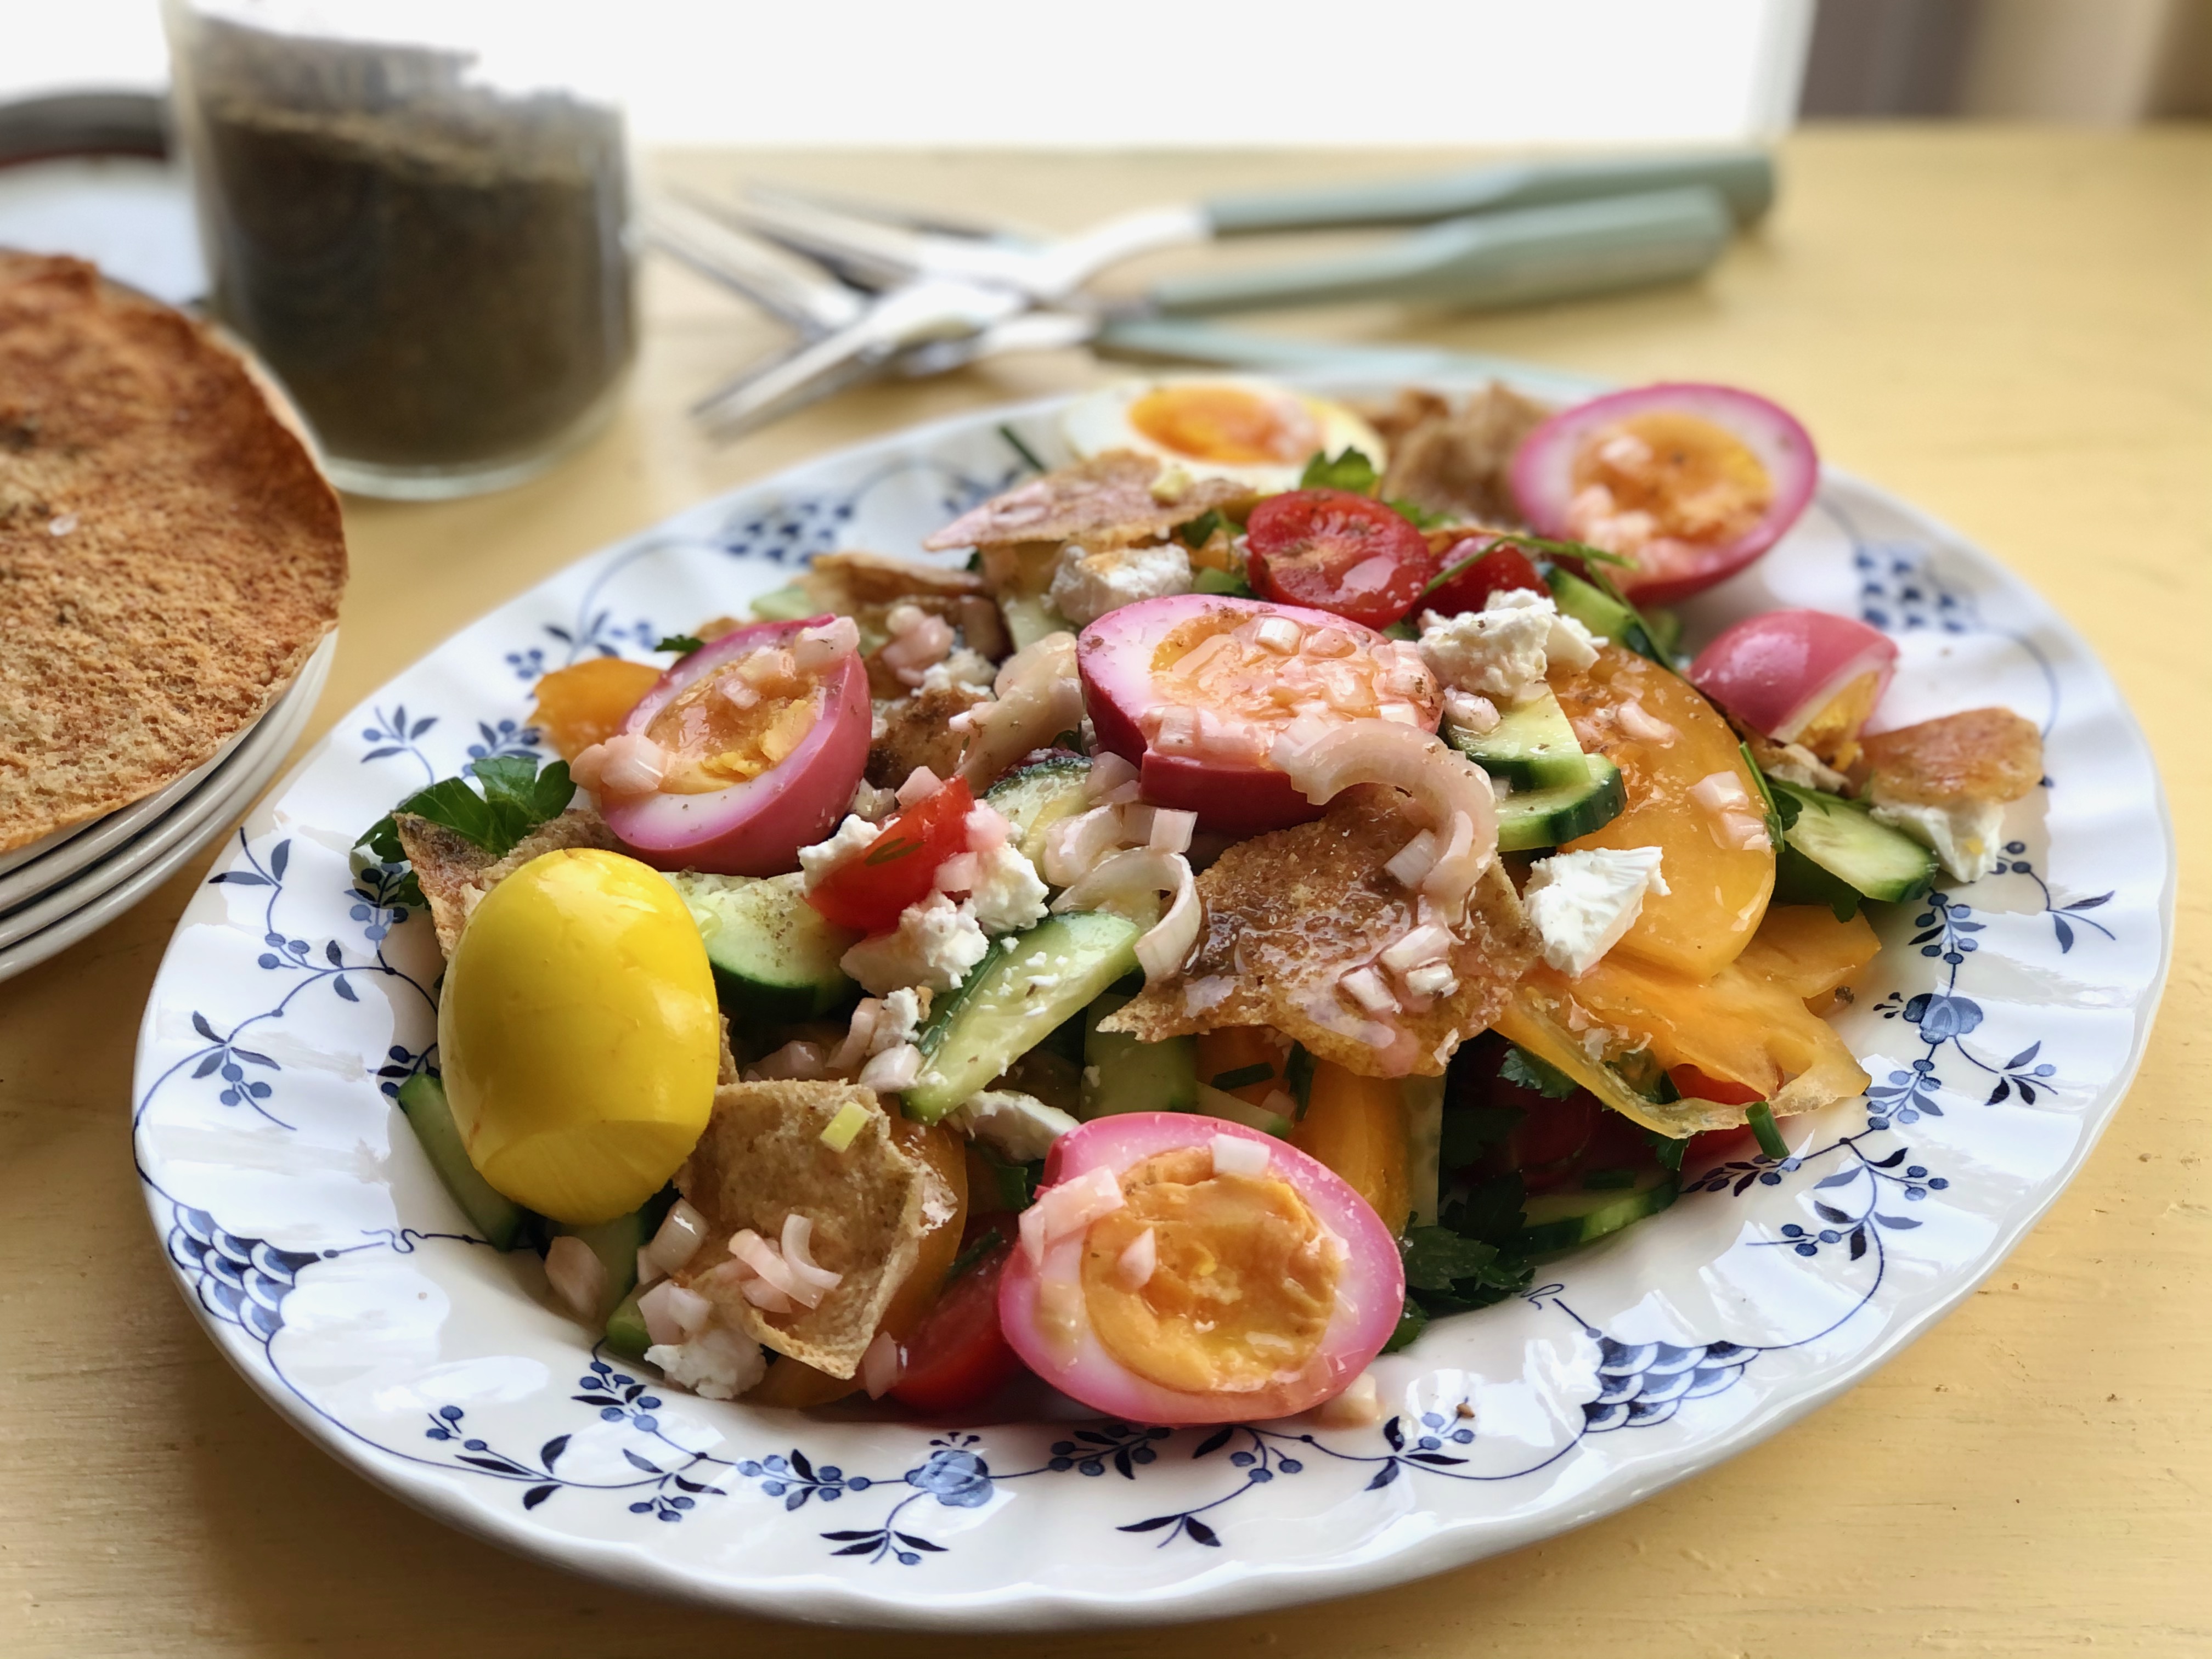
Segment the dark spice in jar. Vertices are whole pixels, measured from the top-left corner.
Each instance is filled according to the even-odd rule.
[[[334,456],[380,467],[442,469],[495,465],[541,451],[593,413],[631,357],[635,341],[629,263],[623,242],[627,193],[620,114],[556,91],[508,95],[466,80],[466,57],[428,48],[295,37],[201,17],[195,25],[187,118],[198,123],[204,221],[211,240],[217,308],[269,362]]]

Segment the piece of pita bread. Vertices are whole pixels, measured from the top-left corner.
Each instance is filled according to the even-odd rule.
[[[915,1267],[925,1224],[933,1173],[891,1138],[890,1119],[872,1090],[845,1082],[763,1081],[719,1087],[708,1126],[676,1181],[684,1196],[708,1218],[708,1235],[677,1279],[714,1303],[719,1321],[765,1346],[840,1379],[853,1377],[893,1297]],[[748,1227],[772,1243],[780,1240],[786,1218],[795,1212],[813,1222],[810,1254],[817,1265],[842,1276],[817,1307],[769,1315],[744,1298],[730,1266],[729,1239]],[[868,1115],[864,1127],[841,1152],[823,1141],[821,1133],[848,1103],[859,1103]]]
[[[337,498],[242,362],[207,329],[168,307],[102,283],[93,266],[74,259],[0,252],[0,852],[116,811],[189,773],[267,710],[335,623],[347,563]]]
[[[1252,497],[1252,486],[1222,478],[1176,479],[1172,489],[1165,488],[1159,459],[1130,451],[1115,451],[1037,477],[980,505],[923,541],[924,548],[936,550],[1012,543],[1080,541],[1088,547],[1153,539],[1213,508]]]

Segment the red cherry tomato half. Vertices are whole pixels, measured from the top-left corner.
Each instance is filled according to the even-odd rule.
[[[1683,1097],[1712,1101],[1719,1103],[1748,1105],[1765,1097],[1747,1085],[1712,1077],[1694,1066],[1685,1063],[1668,1068],[1668,1078]]]
[[[1453,545],[1438,562],[1443,570],[1470,558],[1474,562],[1424,597],[1422,606],[1446,616],[1484,610],[1492,592],[1517,589],[1548,594],[1549,589],[1530,558],[1519,546],[1489,538],[1471,537]]]
[[[1022,1369],[1021,1362],[1002,1334],[999,1311],[1000,1283],[1012,1249],[1001,1246],[952,1281],[904,1346],[905,1368],[890,1396],[918,1410],[933,1413],[955,1412],[974,1406],[987,1398]]]
[[[967,848],[969,834],[965,820],[975,804],[967,782],[956,777],[917,804],[889,818],[873,842],[834,864],[807,896],[810,903],[824,917],[838,925],[874,934],[896,927],[902,911],[929,896],[938,865]]]
[[[1345,491],[1317,489],[1285,493],[1263,500],[1254,508],[1247,524],[1249,580],[1261,599],[1324,610],[1379,629],[1401,618],[1418,599],[1432,565],[1425,538],[1407,520],[1379,501]]]

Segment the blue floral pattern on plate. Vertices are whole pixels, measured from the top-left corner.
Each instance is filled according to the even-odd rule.
[[[596,653],[649,657],[661,634],[786,582],[814,555],[844,544],[907,552],[921,532],[1018,476],[996,418],[954,422],[713,501],[578,567],[464,634],[352,716],[239,841],[182,925],[150,1006],[134,1116],[140,1170],[173,1266],[216,1334],[279,1408],[362,1470],[461,1524],[598,1571],[621,1549],[623,1577],[779,1612],[889,1623],[957,1616],[1002,1624],[1181,1616],[1342,1592],[1415,1571],[1398,1551],[1357,1559],[1409,1505],[1466,1539],[1461,1559],[1542,1535],[1621,1502],[1648,1445],[1683,1471],[1748,1444],[1804,1393],[1863,1370],[1960,1295],[2055,1193],[2126,1078],[2165,957],[2172,845],[2161,821],[2136,824],[2128,848],[2095,848],[2060,806],[2120,775],[2156,788],[2138,738],[2079,644],[1984,561],[1879,493],[1837,479],[1823,486],[1833,531],[1802,532],[1769,560],[1775,603],[1796,602],[1790,582],[1896,631],[1907,653],[1900,688],[1952,672],[1921,648],[1973,652],[1972,677],[2042,704],[2069,789],[2051,791],[2048,829],[2023,821],[1996,876],[1893,913],[1872,997],[1844,1018],[1875,1080],[1864,1102],[1785,1124],[1794,1149],[1689,1170],[1684,1200],[1512,1304],[1443,1322],[1377,1368],[1387,1409],[1368,1430],[1257,1422],[1189,1431],[1111,1422],[1022,1423],[957,1430],[808,1418],[696,1401],[603,1352],[537,1299],[529,1265],[471,1237],[395,1121],[387,1097],[435,1060],[436,949],[393,896],[400,872],[337,850],[402,793],[483,756],[538,753],[526,684],[548,668]],[[177,1153],[193,1136],[245,1133],[258,1151],[232,1165]],[[1325,1513],[1347,1534],[1316,1556],[1300,1521]],[[727,1541],[741,1537],[764,1565],[733,1570]],[[1051,443],[1035,410],[1016,413],[1033,447]]]

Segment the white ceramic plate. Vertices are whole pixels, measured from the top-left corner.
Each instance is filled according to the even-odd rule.
[[[124,913],[203,849],[252,802],[276,772],[309,722],[336,650],[334,633],[318,647],[293,685],[245,738],[222,757],[199,788],[121,849],[39,899],[0,919],[0,981],[6,980],[57,953]]]
[[[539,672],[595,652],[644,656],[655,640],[787,581],[807,556],[847,544],[897,553],[1021,470],[1000,423],[1056,453],[1050,404],[952,421],[830,457],[708,503],[580,563],[460,633],[351,714],[258,811],[181,921],[142,1026],[134,1120],[140,1170],[170,1263],[222,1350],[289,1419],[362,1474],[432,1514],[523,1553],[633,1586],[790,1618],[935,1627],[1047,1627],[1218,1615],[1376,1588],[1529,1542],[1614,1510],[1741,1449],[1852,1384],[1965,1297],[2054,1199],[2115,1109],[2139,1060],[2168,959],[2175,854],[2155,771],[2137,727],[2078,636],[1987,556],[1881,491],[1832,472],[1808,516],[1767,560],[1690,608],[1693,641],[1741,613],[1792,603],[1861,615],[1898,635],[1904,661],[1884,717],[1896,722],[1999,701],[2045,726],[2051,785],[2014,810],[2003,872],[1881,917],[1887,948],[1841,1028],[1875,1079],[1872,1096],[1784,1126],[1794,1154],[1692,1172],[1693,1191],[1654,1221],[1565,1262],[1523,1299],[1444,1322],[1376,1367],[1388,1418],[1371,1430],[1317,1431],[1299,1422],[1186,1432],[1077,1419],[961,1427],[817,1419],[694,1399],[605,1357],[548,1304],[534,1256],[500,1256],[468,1237],[389,1098],[432,1047],[437,956],[427,922],[386,908],[386,872],[351,872],[348,846],[398,797],[486,750],[531,750],[528,690]]]

